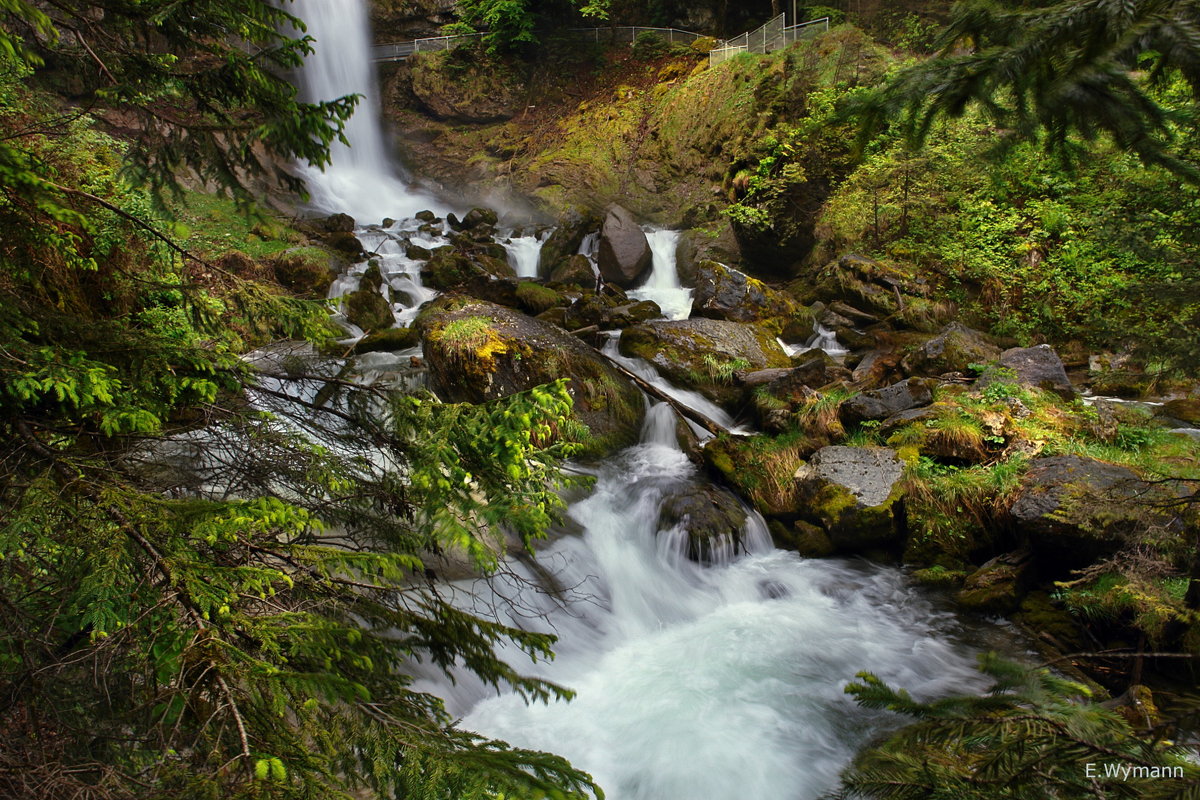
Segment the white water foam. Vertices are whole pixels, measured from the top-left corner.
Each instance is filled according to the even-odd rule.
[[[636,289],[628,292],[630,297],[640,300],[651,300],[658,304],[666,319],[677,320],[687,319],[691,311],[693,290],[682,286],[677,272],[676,253],[680,232],[671,230],[647,229],[646,234],[652,255],[652,268],[646,282]]]
[[[447,696],[452,713],[467,712],[461,726],[521,746],[559,753],[595,776],[611,800],[811,800],[831,789],[856,750],[890,723],[884,715],[859,709],[841,690],[857,671],[865,669],[922,697],[981,688],[969,648],[956,640],[956,621],[906,585],[899,571],[847,561],[803,559],[771,547],[761,518],[752,515],[743,538],[748,553],[719,566],[701,567],[683,556],[684,538],[658,528],[662,501],[699,480],[695,468],[675,444],[673,412],[661,403],[649,413],[642,441],[600,467],[594,492],[569,510],[584,534],[559,538],[539,556],[537,570],[514,562],[510,575],[459,599],[477,610],[502,608],[501,617],[521,627],[558,633],[555,661],[525,666],[532,672],[578,691],[574,701],[528,705],[514,693],[497,695],[476,681],[422,680],[417,687]]]

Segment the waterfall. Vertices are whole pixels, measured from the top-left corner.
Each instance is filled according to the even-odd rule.
[[[465,715],[460,726],[525,747],[559,753],[592,774],[612,800],[813,800],[836,786],[837,776],[861,746],[893,722],[887,714],[859,709],[841,690],[858,670],[867,670],[922,697],[983,688],[953,615],[938,611],[924,595],[907,586],[899,570],[840,560],[807,560],[772,547],[762,518],[752,514],[743,533],[744,551],[704,568],[685,558],[686,531],[681,526],[659,527],[664,499],[695,486],[703,479],[675,442],[673,412],[663,403],[649,410],[641,442],[598,467],[595,491],[569,509],[584,534],[560,537],[538,554],[536,566],[513,562],[490,584],[455,585],[458,601],[475,609],[499,609],[503,622],[559,635],[555,660],[532,665],[511,648],[504,650],[511,663],[578,691],[571,703],[528,704],[517,694],[496,692],[465,674],[453,684],[429,674],[415,686],[446,696],[450,712]]]
[[[509,263],[513,268],[518,278],[533,278],[537,276],[540,252],[544,241],[538,237],[532,235],[510,237],[503,245],[507,251]]]
[[[849,350],[838,341],[835,332],[814,321],[813,328],[813,335],[803,344],[790,344],[777,337],[777,341],[789,356],[797,355],[811,349],[820,349],[835,358],[841,358],[848,354]]]
[[[406,218],[425,208],[440,210],[436,201],[424,194],[408,188],[397,173],[389,154],[382,129],[373,63],[370,59],[371,39],[365,0],[294,0],[292,12],[307,24],[307,34],[315,39],[314,52],[306,58],[300,74],[301,95],[307,102],[328,101],[352,94],[362,95],[353,115],[346,124],[345,135],[349,145],[335,141],[331,146],[331,163],[322,171],[304,164],[299,168],[311,194],[311,204],[325,211],[348,213],[361,222],[376,222],[385,217]]]
[[[687,319],[690,313],[692,302],[692,290],[683,287],[679,279],[676,262],[676,249],[680,235],[680,231],[648,229],[646,233],[652,256],[652,268],[649,276],[643,285],[628,293],[630,297],[642,300],[652,300],[658,304],[666,318],[674,320]]]

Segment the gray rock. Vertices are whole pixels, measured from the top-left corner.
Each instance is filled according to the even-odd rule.
[[[652,256],[646,236],[630,212],[619,206],[614,205],[610,208],[602,226],[597,259],[600,271],[606,280],[624,288],[631,288],[639,283],[651,267]]]
[[[693,316],[744,322],[776,317],[790,316],[794,312],[796,305],[794,301],[758,280],[736,270],[714,261],[702,261],[696,267],[692,311]]]
[[[938,334],[932,337],[903,359],[902,366],[910,374],[935,376],[953,372],[967,372],[973,364],[987,364],[998,359],[1002,352],[986,334],[957,323],[951,323]]]
[[[1012,517],[1029,541],[1030,547],[1047,562],[1063,570],[1084,565],[1113,554],[1134,534],[1155,526],[1170,528],[1179,524],[1176,514],[1161,506],[1171,499],[1170,489],[1144,481],[1128,468],[1074,455],[1065,455],[1037,459],[1032,463],[1010,511]]]
[[[706,564],[720,562],[743,550],[742,534],[747,518],[746,510],[730,494],[710,486],[693,486],[681,491],[672,493],[665,499],[660,511],[658,527],[661,531],[681,526],[687,534],[687,555],[689,559]]]
[[[865,391],[851,398],[842,404],[839,410],[839,415],[844,425],[853,425],[869,420],[883,420],[907,410],[927,405],[932,402],[932,381],[927,379],[911,378],[882,389]]]
[[[1043,344],[1034,347],[1024,348],[1012,348],[1004,351],[1000,356],[999,367],[1014,372],[1018,383],[1054,392],[1069,400],[1076,396],[1076,390],[1070,382],[1061,359],[1050,345]],[[1003,371],[995,368],[990,368],[978,379],[977,386],[982,388],[993,383],[1006,381],[1007,377]]]
[[[900,532],[894,506],[899,497],[896,487],[903,474],[903,465],[893,449],[879,447],[828,446],[820,449],[795,474],[800,502],[799,509],[801,516],[807,516],[825,529],[833,546],[840,551],[860,552],[890,545],[898,540]]]

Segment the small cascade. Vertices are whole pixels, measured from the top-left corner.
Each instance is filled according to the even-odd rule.
[[[680,231],[648,229],[646,233],[652,256],[652,268],[649,276],[644,284],[628,293],[630,297],[641,300],[651,300],[658,304],[667,319],[675,320],[688,319],[692,304],[692,290],[682,286],[677,272],[676,253]]]
[[[685,526],[659,527],[664,500],[697,485],[700,475],[674,440],[674,414],[665,403],[650,407],[640,442],[598,467],[594,491],[568,511],[584,534],[559,537],[538,555],[535,567],[514,560],[491,582],[454,585],[455,601],[475,609],[497,609],[502,622],[558,635],[555,660],[533,664],[510,647],[504,652],[515,665],[577,691],[573,701],[529,705],[517,694],[496,691],[463,674],[454,684],[429,672],[413,688],[438,691],[465,728],[524,747],[558,753],[595,776],[611,800],[737,800],[750,797],[814,800],[835,787],[840,769],[888,722],[886,713],[859,709],[841,690],[858,670],[868,670],[923,697],[982,688],[970,647],[960,641],[954,616],[937,611],[922,594],[907,587],[899,570],[834,559],[808,560],[772,548],[763,519],[751,513],[736,553],[731,542],[713,544],[707,567],[688,560]]]
[[[360,95],[359,102],[344,131],[347,143],[335,141],[331,146],[331,163],[323,170],[302,164],[300,170],[310,192],[312,205],[329,212],[345,212],[361,221],[377,221],[385,217],[405,218],[427,207],[442,212],[440,204],[427,195],[409,189],[397,174],[382,129],[371,51],[370,29],[365,0],[334,2],[327,0],[294,0],[293,12],[307,24],[307,33],[315,39],[314,50],[305,60],[300,73],[301,96],[308,102],[330,101],[348,95]]]
[[[599,247],[599,232],[595,232],[585,235],[576,254],[587,256],[594,264],[597,258]]]
[[[841,358],[848,354],[849,350],[838,341],[835,332],[814,321],[813,329],[814,333],[804,344],[790,344],[777,337],[777,341],[790,357],[812,349],[821,349],[835,359]]]
[[[661,376],[655,367],[642,359],[626,357],[620,354],[618,346],[618,337],[613,336],[604,346],[601,352],[637,376],[683,405],[696,411],[732,433],[744,435],[748,435],[753,432],[747,427],[738,425],[729,413],[698,392],[677,387]],[[701,439],[711,438],[711,433],[693,425],[693,429]]]
[[[532,235],[510,237],[503,244],[507,252],[509,265],[513,267],[518,278],[537,278],[540,253],[545,239]]]
[[[423,285],[420,274],[424,261],[408,258],[405,253],[407,243],[431,250],[449,243],[446,238],[434,234],[417,232],[404,227],[420,224],[413,219],[388,229],[375,227],[359,230],[357,234],[365,249],[372,254],[371,259],[352,266],[332,283],[328,293],[329,299],[338,299],[359,289],[362,276],[373,261],[378,265],[383,281],[379,291],[391,304],[396,326],[407,326],[411,324],[421,305],[437,296],[438,292]],[[340,309],[331,318],[347,332],[350,340],[360,338],[364,332],[349,322]]]

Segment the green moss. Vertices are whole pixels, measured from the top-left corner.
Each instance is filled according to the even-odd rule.
[[[289,224],[286,218],[261,208],[251,214],[239,210],[232,200],[215,195],[189,191],[185,193],[183,203],[176,211],[184,233],[183,239],[190,250],[204,256],[216,257],[232,250],[240,250],[256,260],[279,254],[305,242],[307,237]]]
[[[522,282],[517,286],[516,295],[520,307],[528,313],[536,315],[544,312],[554,307],[567,305],[568,301],[558,292],[533,282]]]

